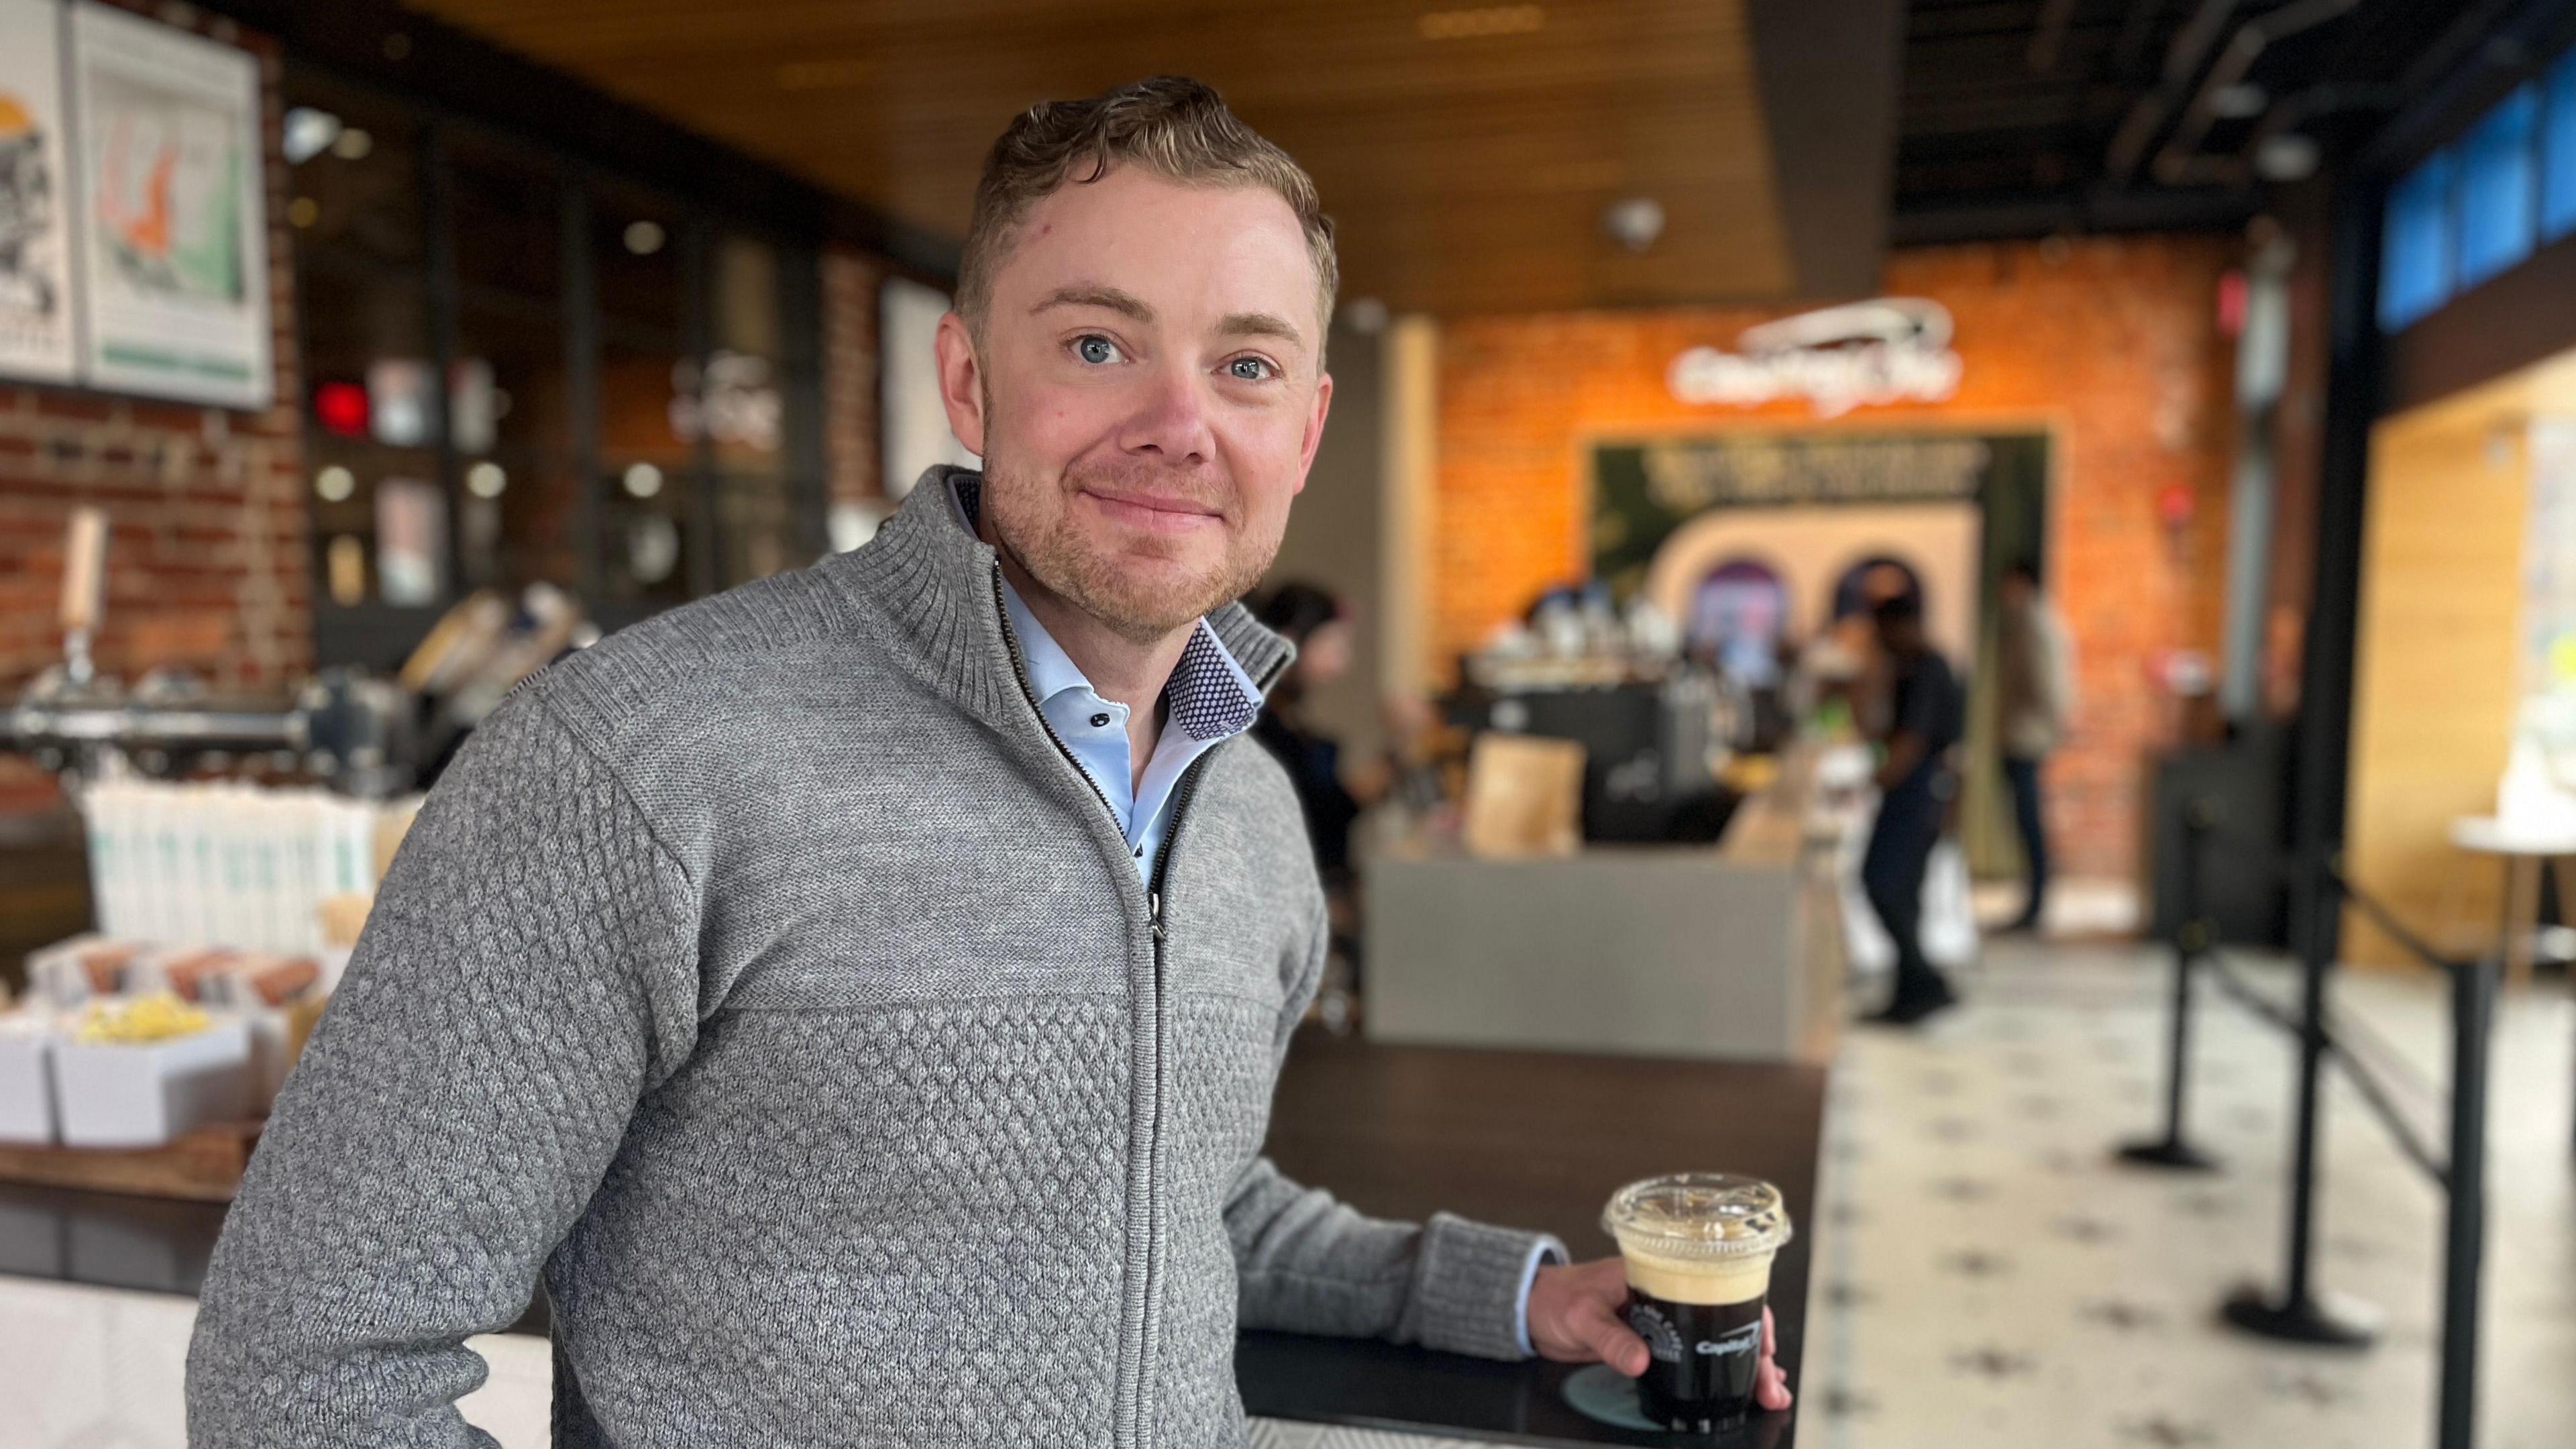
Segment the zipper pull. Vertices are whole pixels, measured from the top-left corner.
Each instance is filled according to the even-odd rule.
[[[1153,938],[1159,942],[1165,940],[1165,929],[1163,921],[1159,893],[1149,893],[1149,920]]]

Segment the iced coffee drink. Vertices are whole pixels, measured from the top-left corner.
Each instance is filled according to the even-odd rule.
[[[1652,1357],[1637,1386],[1645,1416],[1677,1430],[1715,1432],[1743,1422],[1751,1407],[1761,1346],[1762,1322],[1774,1255],[1791,1237],[1791,1225],[1778,1188],[1758,1179],[1716,1174],[1679,1174],[1633,1183],[1613,1195],[1602,1222],[1619,1244],[1630,1289],[1626,1320],[1646,1343]]]

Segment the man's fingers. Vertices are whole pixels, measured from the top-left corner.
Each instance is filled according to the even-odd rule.
[[[1783,1410],[1790,1406],[1792,1397],[1786,1385],[1784,1372],[1774,1363],[1766,1361],[1757,1377],[1756,1400],[1763,1408],[1774,1411]]]
[[[1644,1342],[1616,1318],[1606,1306],[1595,1304],[1590,1306],[1578,1331],[1582,1340],[1600,1360],[1625,1376],[1636,1377],[1645,1371],[1650,1358]]]

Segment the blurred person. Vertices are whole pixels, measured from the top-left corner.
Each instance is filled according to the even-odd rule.
[[[2022,912],[2004,929],[2035,932],[2043,918],[2050,873],[2041,770],[2046,757],[2063,741],[2072,710],[2073,674],[2071,647],[2062,621],[2041,593],[2036,568],[2026,561],[2015,561],[2001,575],[1998,645],[1999,709],[2003,772],[2009,784],[2028,869],[2028,888]]]
[[[1307,710],[1309,696],[1347,674],[1351,656],[1350,622],[1341,600],[1320,586],[1292,580],[1277,587],[1254,608],[1255,618],[1297,647],[1296,660],[1270,690],[1263,710],[1252,726],[1252,735],[1280,761],[1297,793],[1318,868],[1328,893],[1347,883],[1350,875],[1350,837],[1363,808],[1384,788],[1382,775],[1373,772],[1356,781],[1346,778],[1341,743],[1315,726]]]
[[[1963,732],[1964,701],[1954,672],[1926,638],[1920,600],[1908,593],[1879,601],[1873,611],[1878,643],[1889,668],[1888,717],[1880,736],[1884,753],[1875,781],[1882,797],[1861,866],[1864,891],[1897,951],[1894,991],[1888,1003],[1869,1019],[1886,1024],[1911,1026],[1955,1004],[1957,998],[1949,982],[1925,955],[1922,938],[1923,891],[1930,858],[1940,839],[1958,786],[1951,755]]]
[[[509,1325],[541,1285],[553,1312],[557,1441],[624,1448],[1239,1445],[1247,1432],[1233,1371],[1238,1326],[1375,1336],[1490,1357],[1645,1364],[1617,1257],[1568,1266],[1553,1239],[1436,1214],[1422,1225],[1367,1219],[1257,1154],[1279,1066],[1325,958],[1324,902],[1284,772],[1240,734],[1293,651],[1234,602],[1271,564],[1331,399],[1321,351],[1335,278],[1330,229],[1306,175],[1196,82],[1166,77],[1016,117],[988,156],[936,356],[949,426],[986,469],[934,468],[867,546],[658,615],[530,678],[474,734],[403,842],[337,994],[280,1099],[214,1252],[189,1357],[189,1435],[197,1449],[483,1444],[455,1406],[485,1375],[466,1337]],[[1759,1399],[1789,1402],[1765,1333]]]

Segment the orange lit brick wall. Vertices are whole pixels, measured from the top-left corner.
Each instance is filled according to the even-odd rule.
[[[1943,403],[1864,408],[1827,422],[1799,402],[1752,409],[1683,405],[1666,390],[1665,369],[1679,352],[1701,344],[1732,348],[1739,331],[1782,312],[1714,309],[1453,318],[1442,323],[1436,513],[1431,574],[1433,659],[1440,674],[1547,585],[1583,576],[1588,558],[1583,450],[1594,436],[1713,431],[1729,427],[2042,426],[2054,434],[2048,581],[2080,652],[2077,735],[2050,763],[2052,825],[2065,874],[2129,878],[2135,869],[2143,756],[2171,741],[2177,722],[2154,671],[2174,649],[2216,650],[2221,608],[2225,490],[2231,452],[2230,345],[2216,328],[2216,287],[2237,253],[2231,238],[2191,235],[1924,248],[1892,255],[1883,292],[1931,298],[1951,309],[1964,370],[1956,397]],[[2158,500],[2179,487],[2195,505],[2184,527],[2168,529]]]
[[[276,402],[263,412],[247,413],[0,382],[0,705],[62,656],[57,620],[66,524],[76,507],[105,508],[110,524],[104,627],[92,646],[99,669],[130,679],[157,665],[183,666],[220,687],[268,687],[310,671],[312,652],[308,518],[303,491],[287,174],[276,140],[280,134],[279,57],[275,44],[184,7],[125,6],[164,21],[198,19],[193,28],[260,57]],[[59,799],[52,777],[22,757],[0,751],[0,814],[40,807]]]

